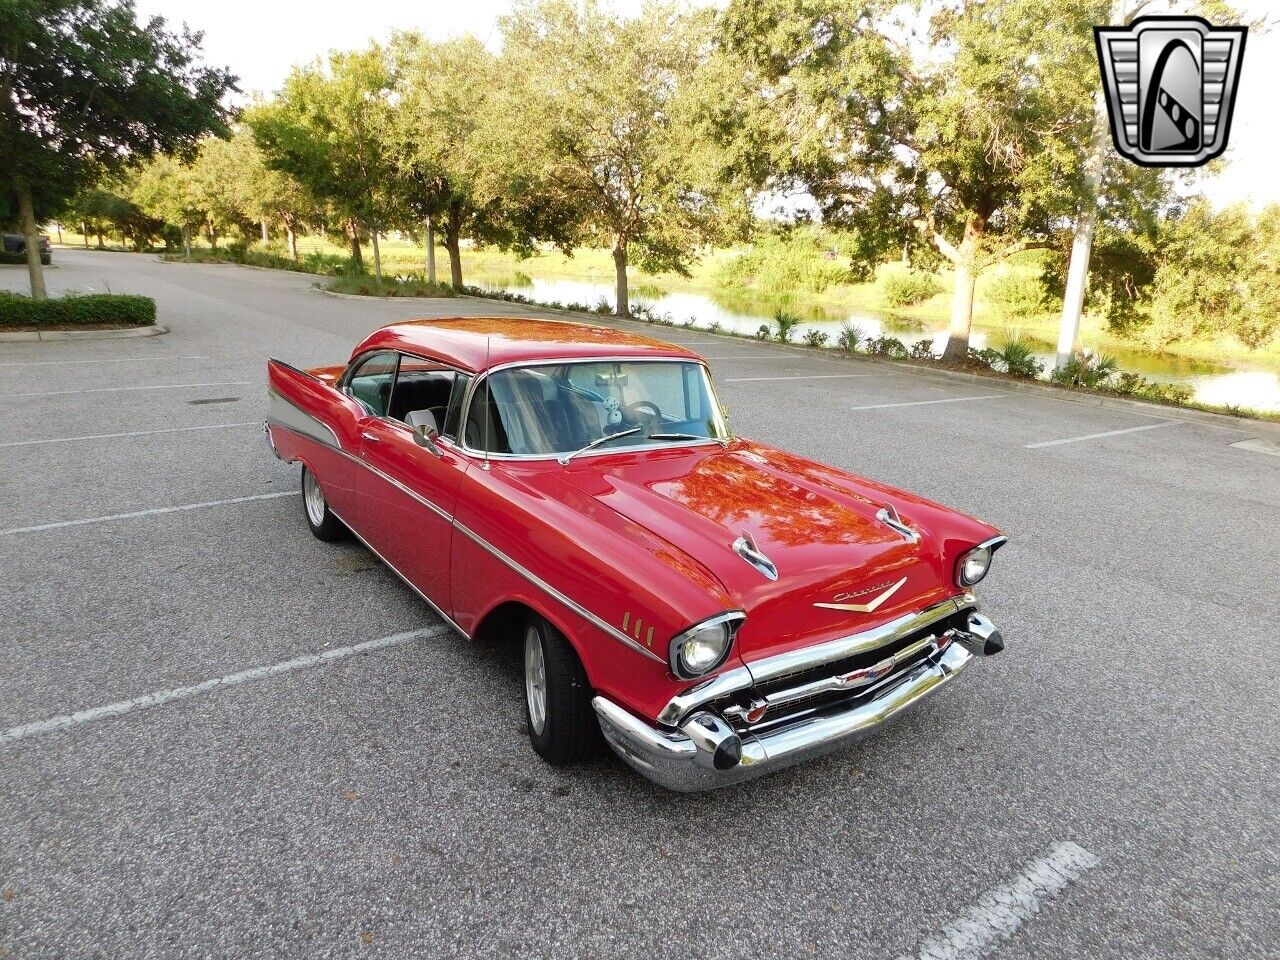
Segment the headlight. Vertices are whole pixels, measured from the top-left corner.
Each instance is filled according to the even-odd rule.
[[[669,659],[672,670],[679,678],[690,679],[704,675],[719,666],[727,658],[735,635],[745,616],[740,610],[718,615],[693,626],[674,637],[670,642]]]
[[[963,554],[958,561],[956,574],[959,585],[966,587],[975,585],[985,578],[989,571],[994,551],[1006,542],[1006,538],[998,537],[974,548]]]

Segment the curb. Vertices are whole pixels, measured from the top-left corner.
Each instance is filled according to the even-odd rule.
[[[336,292],[317,284],[313,287],[318,293],[330,297],[362,301],[399,302],[426,302],[453,301],[461,299],[483,300],[486,298],[470,297],[464,295],[427,297],[415,296],[391,296],[348,294]]]
[[[167,334],[171,331],[167,326],[157,324],[152,326],[121,329],[70,331],[53,330],[47,331],[24,331],[0,332],[0,342],[90,341],[145,338]]]
[[[233,267],[237,268],[288,274],[303,277],[317,278],[323,275],[302,271],[229,262],[215,261],[200,261],[168,260],[162,255],[154,255],[153,260],[159,264],[173,265],[221,267]]]
[[[1189,408],[1162,405],[1123,397],[1113,397],[1002,377],[937,368],[864,355],[850,356],[834,349],[820,349],[737,336],[700,327],[668,327],[630,318],[619,318],[611,314],[605,319],[632,323],[648,328],[686,330],[732,342],[760,344],[801,356],[814,357],[841,362],[866,362],[894,368],[923,378],[949,382],[959,381],[996,386],[1008,392],[1034,394],[1052,400],[1130,411],[1155,418],[1197,423],[1247,433],[1280,436],[1280,422],[1240,417]],[[568,317],[596,319],[594,315],[575,311],[495,300],[463,294],[456,298],[475,301],[498,302]]]

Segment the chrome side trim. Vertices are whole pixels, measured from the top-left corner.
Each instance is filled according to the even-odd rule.
[[[753,662],[747,660],[746,665],[756,683],[762,683],[790,674],[877,649],[890,644],[913,632],[926,628],[936,622],[963,610],[977,608],[977,599],[971,594],[964,594],[946,600],[920,611],[905,614],[875,628],[833,640],[764,658]]]
[[[454,520],[454,528],[472,539],[476,544],[549,595],[616,640],[646,657],[665,666],[667,661],[579,604],[543,580],[472,531],[464,525]]]
[[[470,640],[470,635],[465,631],[433,601],[415,585],[393,564],[366,541],[354,527],[334,511],[330,505],[329,510],[343,523],[356,539],[398,577],[415,593],[448,625],[466,639]]]

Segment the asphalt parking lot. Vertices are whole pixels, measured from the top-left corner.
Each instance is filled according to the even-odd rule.
[[[1280,456],[1236,446],[1250,431],[1056,400],[991,384],[934,379],[894,366],[829,358],[677,328],[657,332],[709,356],[736,431],[923,494],[998,524],[1012,539],[980,593],[1010,645],[883,735],[847,751],[726,793],[665,794],[610,757],[571,771],[545,767],[526,744],[518,657],[513,649],[467,646],[362,546],[320,544],[305,528],[295,471],[271,457],[261,437],[268,355],[302,366],[344,361],[358,338],[404,316],[531,312],[475,300],[374,302],[321,295],[308,277],[233,267],[162,264],[143,256],[58,250],[50,288],[141,292],[156,297],[168,336],[101,342],[0,343],[0,957],[274,956],[787,957],[1215,958],[1280,956],[1280,732],[1275,693],[1280,675]],[[25,270],[4,267],[0,288],[24,289]]]

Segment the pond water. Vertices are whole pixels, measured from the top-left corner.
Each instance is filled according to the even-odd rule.
[[[1280,372],[1262,367],[1236,367],[1137,350],[1108,351],[1125,371],[1132,371],[1153,380],[1188,385],[1198,402],[1244,407],[1265,411],[1280,411]],[[753,336],[762,324],[774,328],[772,317],[776,307],[755,298],[660,290],[643,284],[632,284],[631,300],[683,324],[692,319],[695,328],[708,328],[717,323],[723,329]],[[930,341],[935,354],[941,353],[946,341],[946,323],[927,322],[889,313],[818,308],[800,309],[788,305],[788,311],[802,317],[804,321],[793,335],[793,341],[802,342],[805,331],[818,330],[828,333],[833,344],[846,322],[857,328],[863,338],[891,335],[909,346],[920,341]],[[613,280],[544,279],[522,276],[516,277],[477,277],[474,282],[484,290],[512,292],[543,303],[614,304]],[[1026,336],[1022,337],[1037,348],[1038,359],[1050,370],[1053,364],[1055,344]],[[975,327],[971,336],[971,346],[980,349],[1004,339]]]

